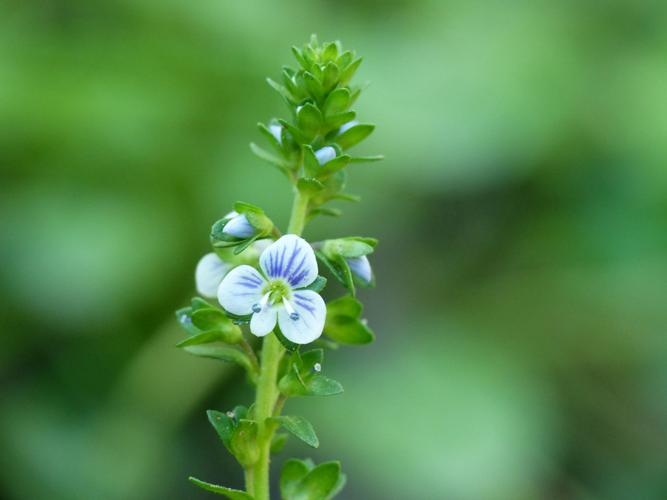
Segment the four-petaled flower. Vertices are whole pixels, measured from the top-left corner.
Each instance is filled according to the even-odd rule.
[[[227,274],[218,288],[218,299],[223,308],[232,314],[240,316],[252,315],[250,323],[250,332],[257,336],[265,336],[274,330],[277,322],[283,335],[289,340],[298,344],[305,344],[313,341],[322,335],[326,313],[326,305],[319,294],[311,290],[303,290],[318,278],[318,267],[314,252],[309,244],[303,239],[295,235],[289,234],[282,237],[263,251],[260,257],[259,262],[263,275],[254,268],[247,265],[238,266]]]

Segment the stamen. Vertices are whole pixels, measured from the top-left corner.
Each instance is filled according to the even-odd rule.
[[[289,313],[289,318],[294,321],[295,321],[299,320],[300,316],[294,309],[290,303],[289,303],[285,297],[283,297],[283,303],[287,312]]]
[[[254,304],[251,309],[255,313],[260,313],[261,311],[267,303],[269,299],[270,293],[266,293],[262,298],[259,303]]]

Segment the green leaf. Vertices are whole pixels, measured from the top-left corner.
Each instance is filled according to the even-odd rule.
[[[246,493],[242,491],[221,486],[210,483],[205,482],[193,477],[188,477],[189,481],[201,488],[207,491],[221,495],[225,496],[231,500],[253,500],[253,497]]]
[[[318,207],[320,208],[311,209],[308,214],[309,220],[319,215],[333,217],[340,217],[343,212],[339,209],[335,208],[323,207]]]
[[[214,410],[207,410],[207,416],[209,421],[226,447],[229,448],[232,435],[235,426],[232,418],[225,413]]]
[[[345,68],[342,71],[339,79],[340,85],[347,85],[352,78],[359,67],[362,61],[361,56],[353,61]]]
[[[326,99],[323,106],[323,112],[326,117],[342,113],[346,110],[349,104],[350,96],[350,91],[346,88],[338,88],[331,92]]]
[[[374,156],[369,156],[351,157],[350,160],[351,163],[356,163],[375,162],[379,161],[384,160],[385,157],[382,155],[372,155]]]
[[[316,448],[319,446],[319,441],[311,424],[305,418],[298,416],[279,416],[275,417],[271,417],[269,420],[277,423],[296,437],[311,447]]]
[[[334,494],[341,489],[340,478],[341,474],[339,462],[327,462],[317,466],[309,471],[298,483],[294,485],[293,493],[288,497],[285,498],[288,500],[324,500],[330,498]]]
[[[198,345],[188,345],[183,348],[185,351],[195,356],[237,363],[246,369],[249,373],[253,372],[252,364],[246,354],[236,348],[219,344],[200,344]]]
[[[239,327],[233,324],[231,320],[226,316],[224,312],[216,308],[202,308],[193,312],[191,318],[194,325],[198,328],[208,333],[213,332],[218,332],[217,340],[233,344],[239,342],[242,338],[242,333]]]
[[[347,111],[343,112],[330,115],[325,118],[325,124],[328,130],[334,130],[327,135],[327,140],[334,140],[339,128],[343,125],[355,119],[356,115],[355,111]]]
[[[324,45],[322,52],[321,57],[323,61],[335,61],[338,57],[338,47],[335,42],[329,42]]]
[[[278,121],[292,136],[295,141],[300,144],[308,143],[309,142],[299,128],[296,127],[286,121],[282,119],[278,119]]]
[[[280,486],[281,496],[284,500],[288,500],[293,498],[297,491],[298,486],[301,480],[307,475],[310,470],[314,468],[312,461],[304,461],[297,459],[289,459],[284,464],[281,472],[280,481]]]
[[[309,93],[312,95],[317,102],[321,102],[324,94],[324,91],[321,84],[315,76],[307,71],[303,73],[303,78]]]
[[[291,50],[295,58],[299,64],[303,69],[307,70],[310,66],[304,57],[300,49],[295,46],[292,46]]]
[[[258,429],[257,422],[246,419],[240,419],[234,429],[230,441],[230,450],[241,465],[246,466],[252,465],[258,461],[260,451],[257,441],[257,435]]]
[[[315,177],[320,169],[320,165],[318,160],[313,149],[310,145],[304,145],[303,150],[304,172],[307,177]]]
[[[317,292],[318,292],[322,291],[325,287],[327,283],[327,279],[325,277],[321,276],[317,276],[317,277],[311,284],[306,287],[302,288],[305,290],[311,290]]]
[[[325,65],[323,72],[322,79],[322,84],[325,94],[331,90],[337,83],[339,78],[339,70],[336,64],[332,62],[330,62]]]
[[[257,126],[260,131],[271,145],[280,155],[284,154],[282,143],[277,139],[269,129],[269,128],[262,123],[258,123]]]
[[[344,131],[341,135],[336,136],[335,141],[342,149],[347,149],[359,143],[369,136],[374,130],[375,126],[371,124],[357,124]]]
[[[343,386],[337,381],[322,375],[316,374],[306,384],[306,392],[301,395],[308,396],[331,396],[340,394],[344,392]]]
[[[276,454],[280,453],[286,444],[289,436],[287,433],[276,433],[273,438],[270,449],[270,454]]]
[[[176,344],[176,347],[182,348],[188,346],[204,344],[222,340],[221,337],[221,333],[218,331],[206,331],[193,335],[187,338]]]
[[[350,156],[346,155],[342,155],[334,158],[323,165],[322,166],[318,177],[323,177],[328,176],[342,169],[348,165],[350,161]]]
[[[299,110],[297,114],[297,125],[309,142],[319,133],[322,125],[322,117],[320,112],[317,107],[310,103],[305,103]]]
[[[298,99],[294,96],[282,85],[274,81],[270,78],[267,78],[267,83],[282,96],[282,97],[288,101],[288,103],[295,104],[298,102]]]
[[[274,333],[285,349],[290,352],[294,352],[298,350],[299,344],[294,343],[287,339],[282,333],[279,326],[277,324],[274,329]]]
[[[250,148],[253,153],[259,158],[269,163],[278,168],[285,173],[289,172],[291,165],[285,160],[274,155],[263,149],[254,143],[250,143]]]
[[[200,333],[199,329],[193,324],[191,316],[192,312],[192,307],[185,307],[184,308],[178,309],[175,314],[179,323],[184,330],[190,335],[196,335]]]
[[[374,335],[372,331],[360,318],[363,309],[362,305],[355,297],[348,295],[332,301],[327,304],[327,313],[324,330],[325,335],[338,342],[343,344],[356,345],[368,344],[374,340]]]

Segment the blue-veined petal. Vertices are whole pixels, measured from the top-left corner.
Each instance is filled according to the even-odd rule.
[[[320,337],[322,333],[326,315],[326,306],[320,295],[313,291],[307,290],[302,290],[294,293],[289,303],[293,312],[284,307],[278,309],[278,321],[281,331],[286,338],[291,341],[298,344],[306,344],[315,340]]]
[[[313,248],[303,239],[291,233],[282,237],[266,249],[260,257],[260,266],[269,279],[282,278],[286,280],[292,288],[299,288],[307,286],[313,282],[318,276],[318,267]]]
[[[257,230],[249,222],[245,214],[237,214],[228,221],[223,228],[223,233],[239,238],[249,238],[256,234]]]
[[[277,308],[267,303],[261,308],[260,312],[255,312],[251,318],[250,327],[251,333],[260,337],[264,336],[273,331],[277,320]]]
[[[211,298],[215,298],[217,293],[218,288],[222,280],[231,267],[231,265],[223,261],[214,253],[208,253],[201,258],[196,266],[195,275],[195,279],[196,289],[199,294],[205,297]]]
[[[352,273],[355,275],[363,282],[367,285],[372,282],[372,271],[370,263],[367,257],[364,255],[359,257],[346,259]]]
[[[265,285],[265,281],[258,271],[250,266],[246,265],[241,265],[229,272],[222,281],[218,289],[218,300],[222,307],[229,312],[236,315],[247,315],[253,312],[253,305],[258,304],[262,298],[262,290]]]

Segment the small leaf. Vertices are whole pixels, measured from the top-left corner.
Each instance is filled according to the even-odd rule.
[[[350,63],[347,67],[342,70],[339,81],[340,81],[340,85],[344,85],[348,84],[360,65],[362,61],[361,56]]]
[[[207,410],[207,416],[209,421],[226,447],[229,448],[232,435],[234,428],[234,421],[227,415],[225,413],[214,410]]]
[[[296,459],[289,459],[284,464],[281,472],[280,481],[280,490],[282,498],[288,500],[292,498],[297,491],[297,488],[300,482],[314,466],[311,461],[304,461]]]
[[[299,344],[294,343],[287,339],[282,333],[279,326],[277,324],[274,329],[274,333],[285,349],[290,352],[294,352],[298,350]]]
[[[310,67],[303,55],[300,49],[299,50],[296,46],[292,46],[291,50],[296,59],[301,67],[306,70]]]
[[[313,291],[318,292],[318,293],[324,289],[327,283],[327,279],[325,277],[321,276],[317,276],[317,277],[311,284],[306,287],[302,288],[305,290],[309,290]]]
[[[350,91],[346,88],[338,88],[331,92],[326,99],[323,106],[323,112],[326,118],[343,112],[348,108],[350,97]]]
[[[310,145],[303,145],[303,152],[304,172],[307,177],[315,177],[320,169],[320,164],[317,158],[313,149]]]
[[[334,130],[334,132],[328,135],[326,139],[333,139],[339,128],[343,125],[351,121],[356,117],[356,113],[352,111],[343,112],[334,114],[327,116],[325,120],[325,124],[328,128],[328,130]]]
[[[320,111],[312,103],[307,103],[301,107],[297,114],[297,125],[309,142],[319,133],[322,123],[322,117]]]
[[[347,155],[342,155],[334,158],[323,165],[320,171],[319,177],[323,177],[328,176],[342,169],[348,165],[350,161],[350,157]]]
[[[176,347],[182,348],[185,347],[195,345],[205,344],[221,340],[221,333],[218,331],[205,331],[200,333],[193,335],[176,344]]]
[[[196,335],[200,333],[199,329],[193,324],[191,316],[192,312],[192,307],[185,307],[176,311],[176,316],[179,323],[183,328],[189,335]]]
[[[288,103],[295,104],[298,102],[297,98],[290,93],[285,87],[274,81],[270,78],[267,78],[267,83],[282,96],[282,97],[288,101]]]
[[[270,153],[258,146],[254,143],[250,143],[250,147],[252,152],[259,158],[275,166],[284,172],[288,172],[290,169],[290,164],[286,161]]]
[[[347,149],[359,143],[369,136],[374,130],[375,126],[371,124],[357,124],[344,131],[334,139],[337,144],[339,144],[342,149]]]
[[[284,153],[283,148],[281,143],[273,134],[268,127],[261,123],[257,124],[259,131],[264,135],[267,140],[276,151],[277,152],[282,155]]]
[[[300,178],[297,183],[297,187],[299,191],[310,196],[312,196],[323,190],[324,186],[320,180],[313,178],[308,177],[306,178]]]
[[[344,392],[343,386],[337,381],[322,375],[314,375],[306,384],[306,392],[303,396],[331,396],[340,394]]]
[[[196,356],[237,363],[248,370],[249,374],[253,372],[252,364],[247,356],[242,352],[234,347],[218,344],[202,344],[198,345],[190,345],[183,348],[186,352]]]
[[[340,490],[339,483],[341,474],[339,462],[328,462],[319,465],[308,472],[298,483],[292,496],[288,497],[288,500],[323,500],[331,497],[331,495]]]
[[[189,481],[201,488],[207,491],[221,495],[225,496],[231,500],[253,500],[253,497],[246,493],[242,491],[221,486],[210,483],[205,482],[193,477],[188,477]]]
[[[340,343],[354,345],[368,344],[374,340],[374,335],[372,331],[360,318],[363,308],[362,304],[354,297],[348,295],[332,301],[327,304],[327,315],[325,323],[324,332],[327,336]]]
[[[351,157],[349,162],[354,163],[375,162],[379,161],[384,160],[384,156],[382,155],[376,155],[372,156]]]
[[[276,433],[273,438],[270,449],[270,454],[276,454],[280,453],[286,444],[288,440],[289,435],[286,433]]]
[[[242,337],[242,333],[238,326],[234,325],[230,319],[226,316],[224,312],[216,308],[211,307],[198,310],[192,313],[192,322],[198,328],[208,333],[213,332],[218,332],[217,340],[221,340],[228,343],[236,343],[240,341]]]
[[[311,219],[319,215],[333,217],[340,217],[343,213],[340,209],[324,207],[321,207],[310,210],[308,215],[309,219]]]
[[[311,424],[305,418],[298,416],[279,416],[275,417],[271,417],[270,420],[279,424],[285,429],[311,447],[316,448],[319,446],[319,441]]]
[[[324,68],[322,78],[322,84],[325,94],[331,90],[336,84],[339,78],[339,70],[336,64],[332,62],[328,62]]]
[[[320,102],[324,94],[324,91],[321,84],[313,74],[307,71],[303,73],[303,78],[309,93],[314,97],[316,101]]]

